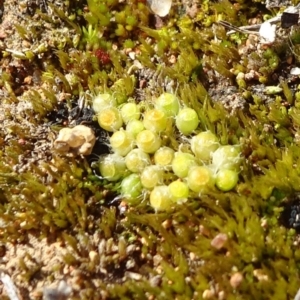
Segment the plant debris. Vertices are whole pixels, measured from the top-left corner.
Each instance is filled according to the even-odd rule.
[[[8,274],[7,274],[3,271],[1,271],[0,275],[0,279],[4,285],[5,289],[6,292],[10,299],[11,300],[18,300],[20,299],[18,295],[18,291],[12,280]]]

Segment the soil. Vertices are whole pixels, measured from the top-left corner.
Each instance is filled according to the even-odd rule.
[[[67,228],[62,234],[68,236],[70,241],[74,235],[77,240],[81,240],[83,244],[75,244],[73,248],[55,235],[41,238],[38,228],[27,231],[20,241],[0,243],[0,266],[2,274],[8,274],[16,288],[17,295],[12,291],[10,299],[14,300],[21,299],[90,299],[87,291],[97,288],[101,290],[105,284],[118,283],[123,283],[129,280],[139,280],[147,276],[147,267],[154,268],[159,265],[161,258],[153,253],[148,255],[142,252],[143,244],[147,242],[142,239],[124,243],[122,254],[119,249],[122,242],[112,238],[108,239],[97,233],[93,233],[92,227],[84,233],[74,228]],[[0,138],[0,150],[5,144],[14,139],[16,135],[5,129],[14,127],[17,121],[16,129],[26,128],[23,134],[19,131],[19,138],[16,143],[23,144],[26,150],[19,158],[19,162],[12,167],[16,174],[31,171],[32,165],[41,166],[45,162],[50,162],[53,158],[53,143],[58,133],[52,130],[52,125],[79,124],[84,123],[93,128],[98,137],[93,154],[87,159],[89,164],[100,155],[108,152],[107,140],[108,134],[102,131],[96,122],[92,121],[91,112],[88,108],[80,110],[76,104],[70,109],[63,100],[68,99],[69,95],[63,91],[57,91],[56,97],[61,100],[52,113],[45,116],[46,124],[39,121],[32,123],[32,116],[27,117],[28,112],[32,109],[31,105],[26,99],[28,93],[33,90],[40,90],[43,86],[41,78],[46,69],[47,60],[54,60],[55,54],[48,55],[41,54],[39,60],[32,63],[28,60],[17,58],[25,53],[27,49],[31,49],[47,41],[47,23],[41,30],[38,41],[33,38],[26,40],[20,37],[15,25],[25,26],[31,35],[27,17],[31,15],[32,23],[42,22],[36,11],[47,14],[52,10],[50,3],[63,9],[64,5],[63,1],[33,0],[16,1],[12,0],[1,0],[0,5],[1,22],[0,26],[1,74],[7,73],[13,80],[10,89],[2,79],[0,93],[0,128],[3,132]],[[232,81],[214,73],[209,67],[206,71],[206,82],[210,96],[216,101],[221,101],[229,112],[238,109],[247,109],[249,105],[243,96],[243,92]],[[277,72],[274,76],[274,86],[284,79],[291,83],[290,88],[295,90],[300,81],[297,76],[290,75],[290,69],[295,65],[286,63]],[[117,221],[121,224],[117,230],[126,230],[126,219],[123,213],[127,208],[124,204],[117,201],[112,192],[110,210],[119,217]],[[139,88],[135,91],[137,99],[142,98],[144,85],[149,84],[149,78],[154,76],[150,71],[142,70],[139,76]],[[99,206],[89,194],[87,202],[89,210],[93,213],[87,223],[100,222],[105,210],[98,214],[93,211]],[[263,97],[265,102],[273,101],[274,97],[265,95],[263,84],[255,82],[250,89]],[[148,278],[154,287],[158,287],[162,278],[158,275]],[[8,292],[1,283],[0,288],[1,299],[7,299]],[[190,3],[187,11],[192,16],[196,14],[194,4]],[[66,265],[66,259],[81,261],[78,265]],[[99,293],[102,299],[107,299],[107,294],[105,290]],[[5,101],[12,96],[11,88],[13,92],[16,102]],[[97,264],[97,268],[90,267],[93,271],[88,273],[90,263]],[[2,226],[6,226],[0,215],[0,231]],[[113,263],[117,254],[119,256],[117,265]],[[268,0],[268,7],[275,5]],[[100,258],[99,253],[105,256],[104,260]],[[157,20],[156,27],[161,26]],[[1,196],[0,188],[0,201],[4,201]],[[84,289],[85,295],[80,294]],[[9,53],[14,55],[3,55]],[[87,281],[91,282],[89,287]]]

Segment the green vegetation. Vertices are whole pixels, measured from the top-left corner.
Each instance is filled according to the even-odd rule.
[[[285,228],[280,221],[281,211],[300,190],[300,83],[297,77],[290,76],[288,67],[282,71],[289,58],[298,62],[299,32],[292,33],[290,48],[288,36],[279,38],[275,44],[263,46],[240,33],[226,36],[226,30],[215,22],[222,19],[238,26],[247,24],[247,20],[258,16],[264,8],[263,1],[200,1],[194,13],[188,13],[188,7],[180,2],[174,4],[168,17],[155,25],[149,9],[143,1],[79,0],[65,2],[59,6],[49,3],[46,8],[34,10],[33,16],[26,14],[22,22],[15,27],[18,39],[29,47],[3,50],[1,58],[3,68],[0,78],[2,91],[0,112],[0,244],[26,245],[30,235],[63,245],[66,249],[61,261],[44,271],[42,262],[26,256],[16,267],[20,276],[13,276],[17,287],[36,289],[38,275],[48,284],[61,278],[68,268],[77,271],[78,281],[74,284],[71,299],[202,299],[268,299],[292,299],[299,288],[300,255],[299,240],[295,229]],[[96,112],[94,118],[108,132],[106,142],[117,153],[102,156],[91,165],[89,159],[56,153],[52,146],[59,129],[69,124],[68,117],[50,124],[52,114],[58,115],[61,107],[68,113],[79,101],[83,107],[93,107]],[[193,113],[191,123],[175,118],[185,108]],[[225,234],[225,243],[215,247],[213,242],[220,233]],[[238,272],[244,277],[236,286],[230,279]],[[216,169],[206,167],[209,160],[215,161]],[[278,12],[263,10],[264,18]],[[203,176],[207,183],[204,187],[197,184]]]

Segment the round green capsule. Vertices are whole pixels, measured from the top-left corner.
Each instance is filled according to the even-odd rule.
[[[216,176],[216,181],[215,183],[218,189],[219,189],[222,191],[229,191],[231,190],[237,185],[238,181],[238,174],[235,170],[223,169],[219,171]]]

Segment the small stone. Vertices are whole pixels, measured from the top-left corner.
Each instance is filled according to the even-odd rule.
[[[216,293],[212,290],[205,290],[202,295],[202,298],[205,299],[210,299],[214,298],[215,294]]]
[[[259,34],[261,38],[263,44],[273,44],[276,38],[276,25],[271,23],[267,21],[265,21],[265,22],[261,24],[259,32]]]
[[[166,219],[163,223],[162,221],[162,226],[166,229],[167,229],[171,228],[172,224],[172,221],[170,219]]]
[[[22,43],[22,48],[28,48],[28,50],[31,46],[31,43],[29,41],[23,40]]]
[[[235,289],[240,285],[243,280],[243,276],[242,273],[238,272],[237,272],[233,274],[230,279],[230,285]]]
[[[134,268],[136,264],[134,260],[132,259],[130,259],[126,261],[126,268],[127,270],[132,269]]]
[[[253,275],[258,279],[258,281],[262,282],[260,281],[268,281],[269,279],[268,275],[264,274],[264,271],[261,269],[256,269],[253,271]]]
[[[25,84],[31,85],[33,81],[33,77],[31,76],[26,76],[23,81]]]
[[[147,0],[148,5],[151,8],[152,12],[160,17],[164,17],[168,15],[172,5],[172,0],[162,0],[158,1],[152,0]]]
[[[133,60],[135,60],[136,54],[134,51],[130,51],[132,52],[129,52],[128,56]]]
[[[221,233],[219,233],[211,242],[211,246],[219,250],[219,249],[223,248],[228,239],[228,238],[227,234]]]
[[[245,79],[249,81],[250,81],[254,79],[255,81],[255,79],[259,79],[259,75],[260,76],[258,72],[253,70],[252,69],[249,73],[245,74]]]
[[[171,64],[175,64],[177,60],[175,55],[171,55],[169,59],[169,61]]]
[[[245,78],[245,74],[243,72],[239,72],[236,77],[237,80],[244,79]]]
[[[131,255],[135,250],[136,252],[136,245],[134,244],[129,245],[126,249],[126,255]]]
[[[54,142],[54,147],[58,152],[66,154],[70,152],[76,155],[89,155],[92,151],[96,140],[95,135],[92,129],[84,125],[78,125],[72,128],[65,128],[61,129],[56,140]]]
[[[142,275],[138,273],[126,271],[125,274],[126,277],[130,279],[136,280],[140,280],[142,279]]]
[[[199,8],[197,4],[198,3],[194,3],[190,6],[187,6],[186,9],[186,14],[193,19],[193,17],[194,19],[199,11]]]
[[[158,254],[157,254],[153,256],[153,264],[154,266],[158,266],[161,262],[163,260],[162,256],[161,256]]]
[[[144,237],[142,237],[141,240],[142,245],[149,246],[147,239]]]
[[[102,239],[99,244],[98,247],[98,252],[100,256],[104,256],[106,252],[106,243],[105,239]]]
[[[18,144],[21,145],[25,145],[26,144],[26,140],[21,138],[21,139],[18,140]]]
[[[68,298],[72,291],[72,288],[64,281],[60,281],[57,287],[48,287],[44,288],[43,293],[43,299],[46,300],[54,300],[58,299],[61,300],[68,299]]]
[[[225,292],[224,291],[220,291],[219,293],[218,291],[218,300],[224,300],[225,298]]]
[[[196,258],[196,256],[194,252],[190,252],[189,256],[191,261],[194,261]]]
[[[293,67],[295,68],[291,68],[290,73],[292,75],[300,75],[300,68],[298,67]]]
[[[92,262],[96,262],[99,258],[99,256],[97,252],[95,251],[90,251],[89,253],[89,257]]]

